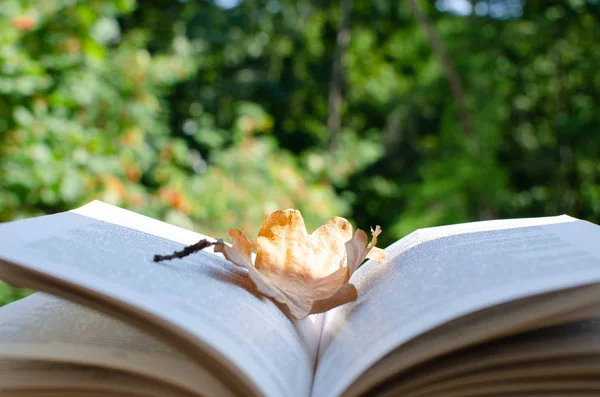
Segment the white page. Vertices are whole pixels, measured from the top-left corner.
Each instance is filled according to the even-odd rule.
[[[307,319],[301,324],[293,324],[270,300],[258,297],[249,291],[251,286],[245,271],[212,253],[201,252],[186,258],[162,263],[153,263],[153,254],[168,253],[199,240],[203,236],[99,202],[94,202],[75,211],[0,225],[0,259],[67,281],[104,296],[115,298],[139,310],[159,317],[195,336],[221,354],[244,374],[266,396],[294,395],[309,396],[314,365],[314,354],[319,333],[319,324],[311,324],[315,319]]]
[[[384,264],[368,262],[357,271],[351,280],[357,287],[360,296],[357,301],[333,310],[326,315],[313,391],[314,397],[329,397],[339,395],[362,373],[378,360],[398,346],[416,336],[450,320],[480,309],[522,297],[573,286],[600,281],[600,227],[562,215],[558,217],[511,221],[492,221],[419,230],[388,248],[389,258]]]
[[[0,359],[37,360],[45,360],[94,365],[133,372],[176,385],[191,392],[201,390],[208,396],[228,396],[228,391],[217,381],[196,364],[152,336],[108,316],[73,303],[42,293],[37,293],[29,297],[0,308]]]

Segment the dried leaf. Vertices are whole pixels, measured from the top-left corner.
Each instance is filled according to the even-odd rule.
[[[334,308],[342,305],[356,300],[358,296],[358,293],[354,285],[350,284],[346,284],[335,293],[335,294],[330,297],[326,299],[319,300],[314,302],[310,311],[311,314],[323,313]]]
[[[386,251],[382,249],[377,247],[373,247],[367,255],[367,258],[379,263],[383,262],[386,259],[387,255]]]
[[[231,229],[226,233],[232,241],[232,248],[240,254],[242,260],[250,264],[252,263],[252,247],[251,243],[245,234],[239,229]]]
[[[230,247],[221,242],[215,246],[215,251],[223,253],[227,259],[239,266],[247,268],[250,277],[260,292],[286,306],[293,317],[300,319],[314,313],[320,313],[357,299],[358,294],[356,288],[348,282],[351,275],[369,254],[374,259],[382,260],[385,256],[385,251],[375,248],[377,237],[382,231],[378,226],[372,231],[373,238],[370,244],[365,232],[359,229],[352,236],[352,227],[348,221],[339,217],[332,218],[311,235],[307,233],[303,219],[299,211],[290,209],[271,213],[261,228],[257,240],[257,253],[255,263],[252,263],[251,243],[240,229],[231,229],[228,234],[234,244]]]
[[[267,296],[274,298],[278,300],[282,299],[280,293],[274,288],[265,282],[252,263],[251,257],[250,242],[243,232],[238,229],[230,229],[227,234],[233,240],[233,244],[230,248],[228,245],[224,244],[222,240],[218,241],[215,245],[214,251],[222,253],[228,260],[237,265],[248,269],[250,279],[253,281],[259,292]]]

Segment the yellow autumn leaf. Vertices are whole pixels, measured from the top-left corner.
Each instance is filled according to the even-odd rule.
[[[307,233],[301,213],[297,210],[290,209],[272,212],[261,228],[257,240],[257,255],[253,264],[252,260],[251,243],[244,233],[238,229],[232,229],[227,232],[232,241],[232,247],[220,241],[215,244],[215,251],[223,253],[227,259],[237,265],[248,269],[249,276],[260,292],[286,306],[292,316],[299,320],[310,314],[320,313],[357,299],[357,290],[349,281],[352,274],[367,256],[379,262],[385,258],[385,251],[375,247],[377,237],[381,232],[379,226],[371,230],[373,238],[370,244],[365,232],[359,229],[353,234],[351,225],[346,219],[339,217],[332,218],[311,234]]]

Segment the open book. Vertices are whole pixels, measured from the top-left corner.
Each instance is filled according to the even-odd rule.
[[[359,299],[321,315],[313,315],[301,321],[290,321],[271,300],[257,295],[244,270],[209,251],[162,263],[152,262],[153,254],[173,251],[206,237],[97,201],[71,212],[0,224],[0,280],[43,291],[0,309],[0,395],[5,396],[261,396],[322,397],[372,395],[419,397],[430,396],[534,396],[539,395],[600,396],[600,226],[566,216],[518,220],[488,221],[418,230],[387,248],[388,258],[384,263],[365,262],[351,278],[359,292]]]

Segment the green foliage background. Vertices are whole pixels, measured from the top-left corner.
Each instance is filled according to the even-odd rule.
[[[446,9],[451,0],[418,2],[439,35],[465,91],[464,99],[473,128],[467,132],[459,119],[460,107],[444,72],[444,61],[406,0],[354,0],[349,24],[350,42],[343,60],[342,127],[333,146],[327,123],[333,64],[341,15],[340,2],[275,0],[208,1],[180,0],[3,0],[0,9],[0,222],[72,209],[95,198],[211,235],[221,236],[234,225],[254,235],[268,212],[277,208],[299,207],[312,229],[333,215],[344,215],[361,227],[382,224],[384,244],[392,242],[417,228],[483,219],[567,214],[600,223],[600,3],[595,0],[470,0],[474,11],[458,15]],[[28,292],[0,283],[0,304],[16,299]]]

